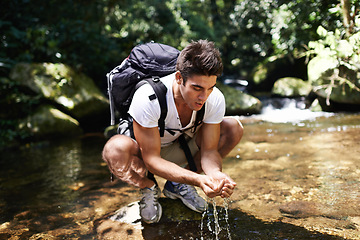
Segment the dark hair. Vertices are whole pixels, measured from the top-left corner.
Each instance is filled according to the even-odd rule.
[[[182,50],[177,60],[176,68],[181,74],[185,83],[186,79],[190,76],[195,75],[203,75],[210,76],[214,75],[218,76],[222,75],[223,67],[219,50],[215,47],[214,43],[207,40],[199,40],[197,41],[193,41],[187,46]]]

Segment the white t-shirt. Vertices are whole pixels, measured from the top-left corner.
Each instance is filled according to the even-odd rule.
[[[138,88],[133,97],[133,99],[129,109],[129,114],[143,127],[150,128],[157,127],[161,112],[159,101],[156,99],[150,101],[149,96],[153,95],[154,91],[150,84],[145,84]],[[165,121],[165,129],[180,129],[178,130],[186,129],[194,125],[196,115],[196,111],[193,111],[192,117],[190,123],[186,126],[182,126],[180,120],[175,104],[172,86],[175,79],[175,74],[171,74],[160,79],[167,88],[166,98],[168,111]],[[205,103],[205,111],[203,119],[203,123],[214,124],[220,123],[223,119],[225,112],[225,99],[220,90],[215,87]],[[173,131],[174,135],[165,130],[164,137],[161,138],[161,145],[165,146],[170,144],[180,136],[181,132],[179,131]],[[191,137],[193,137],[191,130],[184,132]]]

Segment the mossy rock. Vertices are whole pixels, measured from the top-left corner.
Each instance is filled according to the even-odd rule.
[[[325,75],[328,70],[336,68],[338,64],[338,60],[334,58],[317,56],[310,60],[308,64],[308,70],[307,68],[308,74],[308,78],[311,83],[316,83],[320,78],[329,76],[330,75]]]
[[[32,137],[36,139],[48,138],[49,137],[54,138],[59,137],[80,135],[82,132],[78,121],[69,116],[55,108],[50,105],[43,105],[36,109],[35,112],[24,119],[21,120],[18,126],[19,131],[27,132],[27,135]]]
[[[329,57],[328,58],[322,57],[314,57],[309,63],[308,68],[309,78],[314,88],[314,92],[320,97],[324,99],[327,99],[333,102],[343,104],[347,104],[360,105],[360,91],[356,90],[360,88],[360,69],[350,69],[343,65],[339,65],[339,63],[336,59]],[[331,79],[333,80],[335,84],[331,83]]]
[[[310,92],[312,88],[311,84],[308,82],[304,81],[301,79],[293,77],[284,77],[286,78],[281,78],[276,81],[272,90],[272,94],[277,95],[283,97],[292,97],[307,96]]]
[[[60,105],[76,119],[85,119],[95,115],[102,114],[106,111],[108,111],[108,101],[90,78],[81,73],[76,72],[70,67],[64,64],[42,63],[37,64],[19,63],[12,70],[10,74],[11,79],[21,84],[26,86],[35,92],[42,95],[43,97]]]
[[[262,106],[262,104],[260,100],[252,96],[234,88],[223,84],[219,82],[218,81],[217,86],[224,95],[225,96],[226,104],[226,114],[229,115],[242,115],[255,114],[260,113]]]

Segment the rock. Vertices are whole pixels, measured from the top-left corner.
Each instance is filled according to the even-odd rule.
[[[36,64],[18,63],[12,70],[10,74],[10,78],[15,81],[30,88],[36,93],[43,95],[43,97],[58,104],[68,112],[71,116],[80,121],[91,122],[94,116],[98,116],[108,112],[108,101],[96,86],[92,80],[83,74],[75,72],[72,68],[63,64],[44,63]]]
[[[317,56],[310,61],[308,65],[308,70],[309,80],[311,81],[314,88],[314,92],[321,98],[326,100],[329,109],[333,109],[329,105],[331,104],[335,106],[339,104],[349,104],[354,106],[351,108],[357,109],[356,105],[360,105],[360,69],[350,69],[343,65],[338,66],[338,60],[330,57],[324,58],[326,57]],[[340,106],[344,107],[343,105]]]
[[[229,115],[240,115],[255,114],[260,113],[262,106],[262,104],[260,100],[252,96],[234,88],[225,85],[219,82],[218,81],[217,86],[220,90],[221,90],[225,97],[226,103],[226,114]]]
[[[338,103],[351,104],[360,104],[360,91],[353,89],[355,88],[351,88],[347,85],[345,84],[343,85],[337,86],[332,88],[330,96],[330,100]],[[320,88],[315,90],[315,93],[321,97],[326,99],[328,96],[328,92],[326,88]]]
[[[79,127],[79,123],[78,121],[49,105],[43,105],[36,109],[34,113],[30,115],[26,118],[21,121],[18,127],[20,131],[25,131],[31,136],[35,138],[55,137],[64,136],[73,136],[81,134],[83,130]]]
[[[293,77],[284,77],[286,78],[281,78],[276,81],[274,85],[272,90],[272,94],[278,95],[282,97],[293,97],[308,96],[312,88],[311,84],[308,82],[306,82],[301,79]]]
[[[161,222],[169,222],[188,221],[201,220],[201,213],[196,212],[191,210],[184,205],[180,200],[174,200],[166,198],[160,198],[159,201],[162,207],[162,213]],[[137,201],[129,204],[121,208],[114,213],[109,219],[120,222],[125,223],[136,225],[141,225],[141,220],[139,208],[139,202]]]
[[[104,131],[104,135],[106,139],[110,139],[113,136],[117,134],[117,131],[118,125],[111,125],[107,127],[106,127]]]
[[[292,201],[285,204],[283,204],[279,206],[279,210],[282,214],[283,216],[297,218],[305,218],[313,216],[320,216],[322,211],[318,210],[322,208],[321,204],[315,202],[305,201],[297,200],[299,201]]]
[[[325,77],[325,73],[330,69],[332,69],[336,68],[338,63],[337,59],[326,57],[317,56],[310,60],[308,64],[308,70],[307,68],[308,74],[308,80],[312,83],[316,83],[316,81],[322,77]]]
[[[196,239],[191,235],[198,235],[199,225],[202,218],[202,214],[193,211],[186,207],[179,199],[175,200],[164,198],[160,198],[159,201],[162,207],[162,217],[158,223],[150,224],[146,224],[141,220],[139,208],[139,202],[134,202],[122,207],[115,212],[108,215],[102,219],[96,221],[94,225],[97,233],[98,239],[170,239],[170,236],[185,234],[185,236],[180,239]],[[175,231],[177,228],[190,230],[180,233]],[[183,226],[192,223],[188,228]]]
[[[262,63],[258,64],[253,71],[251,75],[255,85],[261,85],[268,84],[264,83],[271,77],[276,69],[280,68],[280,65],[284,65],[286,63],[282,60],[284,59],[279,59],[275,57],[268,59]],[[272,88],[268,86],[265,88],[269,88],[271,89]],[[272,86],[273,82],[269,84]]]
[[[128,205],[123,207],[116,211],[114,215],[112,215],[109,219],[116,221],[130,224],[141,225],[141,222],[139,201],[131,203]]]
[[[250,79],[252,79],[254,86],[255,91],[271,91],[272,87],[276,80],[280,78],[289,76],[293,77],[297,77],[305,79],[306,68],[305,59],[303,58],[296,59],[291,56],[278,56],[272,56],[266,59],[255,67],[250,75]]]

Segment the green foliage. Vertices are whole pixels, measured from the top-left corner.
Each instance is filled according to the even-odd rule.
[[[68,64],[96,78],[99,77],[99,71],[105,71],[106,65],[112,53],[110,48],[115,47],[115,42],[103,34],[103,25],[101,24],[103,16],[104,1],[74,1],[70,0],[62,1],[56,0],[46,1],[34,0],[30,1],[24,0],[15,0],[13,1],[6,1],[2,4],[0,24],[1,39],[0,52],[0,61],[4,74],[8,73],[8,69],[16,62],[60,62]]]
[[[316,41],[310,41],[308,45],[309,49],[307,53],[308,56],[315,56],[321,59],[325,59],[327,61],[335,63],[332,67],[321,75],[319,79],[313,79],[313,84],[316,85],[315,90],[324,90],[327,94],[327,104],[330,105],[329,100],[332,92],[337,88],[341,88],[345,95],[350,95],[351,92],[360,92],[360,31],[346,38],[345,30],[336,29],[334,32],[326,30],[324,27],[320,26],[317,30],[320,39]]]
[[[329,58],[338,59],[339,65],[337,66],[343,65],[349,68],[354,70],[359,69],[360,57],[360,31],[354,34],[347,38],[343,38],[344,33],[337,29],[333,32],[334,31],[327,31],[323,26],[319,26],[317,30],[320,39],[316,41],[310,41],[308,45],[310,50],[309,49],[308,54],[312,55],[312,54]]]
[[[264,0],[204,0],[200,1],[186,0],[91,0],[87,1],[59,0],[13,0],[3,2],[0,17],[1,42],[0,49],[0,72],[4,77],[15,62],[59,62],[67,64],[82,71],[97,81],[98,86],[104,86],[104,74],[119,63],[136,44],[152,41],[160,42],[174,46],[181,50],[191,40],[205,38],[216,42],[222,53],[226,74],[242,75],[246,76],[257,63],[273,55],[284,54],[291,54],[299,49],[310,40],[315,40],[317,26],[322,25],[328,28],[341,24],[336,0],[323,1],[317,0],[280,1]]]
[[[120,47],[123,51],[118,51],[119,55],[117,61],[120,62],[122,58],[126,57],[129,52],[135,45],[146,42],[155,41],[165,43],[177,47],[182,42],[184,32],[177,22],[178,20],[169,7],[173,7],[169,2],[160,0],[138,1],[125,0],[123,1],[116,1],[113,5],[106,7],[105,28],[105,33],[111,38],[116,39]]]
[[[244,75],[258,63],[274,55],[296,55],[296,53],[303,50],[303,46],[316,37],[316,28],[321,24],[327,24],[331,25],[340,22],[338,16],[333,16],[329,14],[328,9],[337,4],[337,1],[331,1],[309,0],[286,1],[258,0],[245,0],[237,2],[229,16],[230,22],[230,26],[226,25],[229,30],[229,34],[226,40],[227,46],[226,54],[226,59],[231,65],[230,69],[239,69],[246,70]]]
[[[24,118],[34,110],[36,106],[38,106],[41,100],[39,96],[26,89],[14,82],[6,78],[0,78],[0,110],[1,108],[0,117],[0,149],[7,145],[10,145],[10,143],[30,137],[29,134],[23,131],[19,131],[18,127],[19,119]]]

